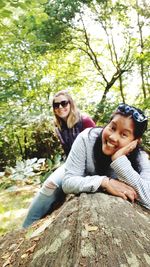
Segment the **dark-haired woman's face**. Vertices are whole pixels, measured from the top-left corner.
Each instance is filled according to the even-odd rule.
[[[109,124],[104,128],[102,135],[102,150],[105,155],[109,155],[110,156],[112,155],[121,148],[127,145],[132,141],[135,139],[134,134],[134,123],[132,118],[130,117],[125,117],[119,114],[116,114]]]

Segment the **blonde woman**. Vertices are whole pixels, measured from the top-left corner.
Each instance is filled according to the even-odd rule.
[[[55,126],[56,132],[61,142],[64,151],[67,157],[71,149],[73,143],[76,138],[80,132],[87,128],[96,126],[93,120],[87,116],[81,114],[77,108],[75,103],[70,95],[67,91],[59,91],[54,97],[52,102],[54,115],[55,119]],[[62,190],[62,180],[64,176],[64,164],[54,171],[47,179],[40,190],[34,198],[29,209],[27,216],[24,221],[23,226],[25,228],[32,224],[35,221],[40,219],[44,217],[52,212],[54,203],[61,201],[64,197],[64,194]]]

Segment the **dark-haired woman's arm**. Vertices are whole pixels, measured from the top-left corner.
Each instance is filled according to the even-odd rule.
[[[105,176],[94,175],[94,165],[92,157],[93,145],[95,141],[95,139],[89,139],[88,137],[89,129],[87,129],[80,133],[74,142],[71,150],[65,164],[65,178],[64,176],[62,187],[65,193],[73,193],[77,194],[83,192],[96,192],[100,186],[101,182],[104,177]]]
[[[126,183],[131,186],[135,189],[138,195],[138,200],[141,204],[149,209],[150,209],[150,162],[148,158],[148,155],[143,151],[141,151],[139,155],[139,163],[141,167],[141,171],[139,175],[133,168],[130,161],[128,159],[125,155],[119,157],[111,163],[111,166],[114,170],[118,176],[118,179],[125,182]]]

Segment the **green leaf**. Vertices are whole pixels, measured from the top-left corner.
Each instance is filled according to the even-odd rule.
[[[1,0],[0,4],[0,8],[3,8],[6,4]]]
[[[18,7],[19,4],[14,2],[15,3],[10,3],[10,6],[15,7],[15,8]]]
[[[3,17],[9,17],[13,14],[12,13],[10,10],[4,9],[3,9],[0,15]]]
[[[20,6],[20,8],[25,10],[28,9],[28,5],[24,3],[18,3],[19,4],[17,4],[19,8]]]
[[[41,4],[44,4],[48,2],[47,0],[39,0],[40,5]]]

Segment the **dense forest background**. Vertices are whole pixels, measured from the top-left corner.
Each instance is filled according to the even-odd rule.
[[[110,114],[120,101],[135,105],[145,110],[148,116],[150,104],[150,90],[149,86],[150,70],[150,37],[149,33],[150,25],[150,4],[148,0],[130,0],[125,2],[121,0],[88,0],[84,1],[76,0],[72,1],[66,0],[32,0],[1,0],[0,6],[1,58],[0,77],[0,97],[1,101],[0,108],[0,168],[3,172],[7,166],[15,166],[17,161],[35,158],[47,158],[51,166],[58,160],[61,150],[60,145],[54,133],[53,124],[53,116],[51,106],[51,99],[57,91],[64,89],[70,92],[81,110],[91,115],[98,125],[103,125],[107,120]],[[144,140],[145,147],[149,147],[148,132]]]

